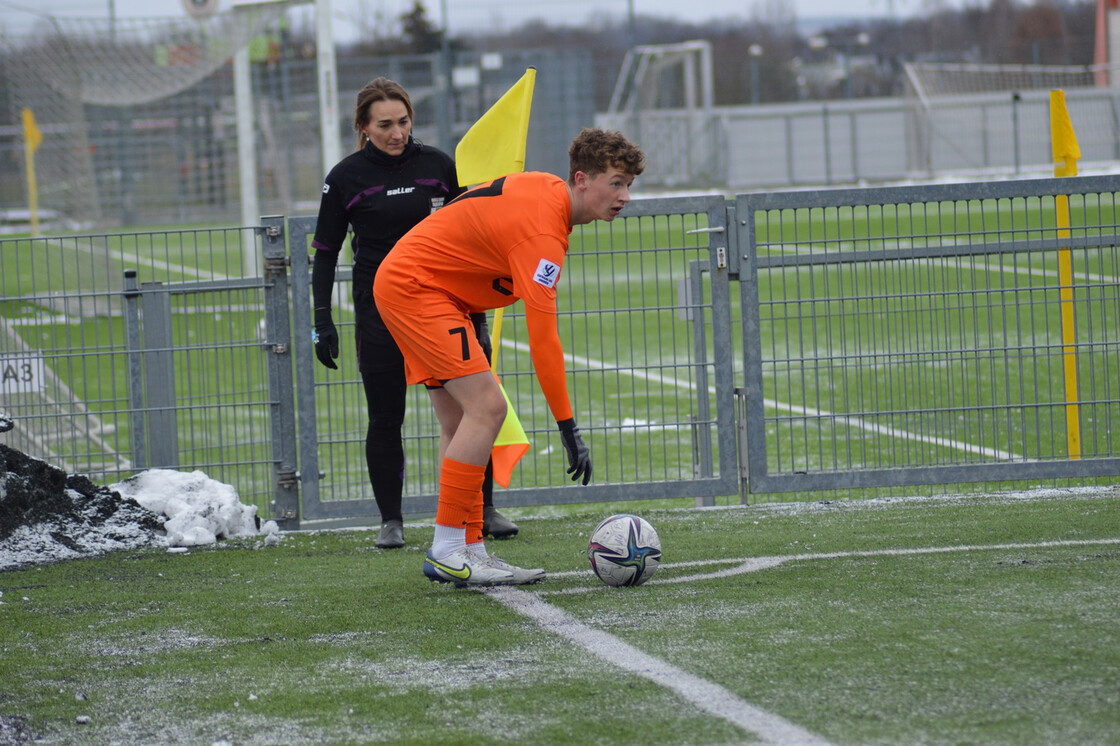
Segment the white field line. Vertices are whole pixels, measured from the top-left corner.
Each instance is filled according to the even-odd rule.
[[[845,426],[901,439],[921,442],[1008,461],[1028,461],[1025,457],[1015,453],[940,437],[921,435],[895,428],[867,422],[858,417],[845,417],[841,419]],[[648,372],[630,369],[626,370],[612,366],[608,366],[603,362],[579,356],[569,355],[572,361],[590,368],[603,370],[608,368],[629,374],[634,377],[691,391],[694,386],[690,383]],[[809,407],[803,407],[765,398],[764,405],[777,410],[812,417],[838,417],[834,413]],[[515,340],[501,339],[501,345],[516,350],[528,350],[528,346]],[[714,393],[714,387],[709,387],[709,393]]]
[[[482,591],[502,604],[527,617],[549,632],[556,634],[610,663],[674,692],[702,711],[720,718],[756,735],[766,744],[827,746],[829,742],[809,731],[744,700],[726,688],[678,668],[660,659],[645,653],[612,635],[588,626],[570,614],[542,600],[535,593],[508,587],[495,587]]]
[[[720,559],[661,564],[660,568],[672,569],[718,565],[735,565],[729,568],[711,572],[664,578],[650,579],[645,585],[673,584],[728,577],[769,569],[788,562],[866,557],[944,554],[958,552],[1041,549],[1061,547],[1120,545],[1120,537],[1110,539],[1062,540],[1028,543],[1014,543],[987,545],[966,545],[922,548],[869,550],[731,559]],[[590,592],[614,590],[602,584],[554,591],[543,591],[538,595],[576,595]],[[551,578],[580,577],[594,578],[593,571],[583,570],[549,573]]]
[[[231,279],[228,275],[198,269],[181,265],[173,265],[151,258],[143,258],[134,254],[129,254],[119,251],[103,252],[122,261],[126,260],[135,262],[136,264],[164,270],[168,272],[178,272],[184,275],[191,275],[201,280],[216,281],[225,281]],[[337,293],[331,294],[336,296],[334,306],[342,310],[353,311],[352,294],[346,293],[341,283],[335,282]],[[64,246],[64,247],[91,254],[98,254],[102,253],[90,247],[84,246]]]
[[[1058,271],[1043,268],[994,265],[988,263],[965,265],[966,256],[955,257],[947,256],[936,259],[951,259],[959,266],[970,266],[971,269],[1002,274],[1006,273],[1049,278],[1058,278]],[[818,255],[822,256],[835,253],[834,249],[823,247],[818,243],[811,243],[806,245],[788,244],[768,244],[767,249],[777,249],[778,253],[796,255],[801,254]],[[1072,272],[1072,276],[1076,279],[1101,283],[1112,283],[1117,278],[1089,273]],[[836,244],[836,250],[852,250],[856,248],[855,243],[845,241]],[[900,240],[898,248],[904,249],[913,247],[912,242]],[[925,262],[927,258],[896,260],[911,263]],[[941,246],[955,246],[957,242],[942,240]],[[1001,290],[1036,290],[1039,288],[1001,288]],[[809,251],[804,251],[807,246]]]
[[[721,686],[683,670],[644,652],[610,634],[587,625],[567,612],[544,601],[541,596],[601,591],[614,593],[619,590],[601,584],[563,591],[536,593],[510,587],[485,588],[480,591],[533,621],[547,631],[564,638],[612,664],[672,691],[701,710],[723,719],[757,736],[766,744],[813,745],[826,746],[830,743],[817,735],[745,700]],[[663,565],[667,569],[725,564],[735,566],[713,572],[650,580],[646,585],[674,584],[722,578],[768,569],[792,561],[889,556],[906,556],[992,550],[1024,550],[1063,547],[1119,545],[1120,538],[1113,539],[1057,541],[838,552],[674,563]],[[553,573],[552,577],[592,576],[591,570]]]
[[[89,254],[95,256],[111,256],[123,262],[128,261],[134,262],[139,265],[164,270],[170,273],[175,272],[207,280],[228,280],[228,276],[182,265],[174,265],[151,258],[142,257],[138,255],[115,250],[107,250],[103,251],[86,245],[66,243],[64,239],[46,239],[50,243],[54,243],[60,248]]]

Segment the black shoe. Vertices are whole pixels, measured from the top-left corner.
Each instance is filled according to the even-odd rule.
[[[401,520],[392,520],[382,523],[378,538],[374,545],[379,548],[399,548],[405,545],[403,530],[403,524]]]
[[[496,539],[501,539],[513,537],[518,533],[519,529],[517,525],[503,516],[493,506],[485,506],[483,513],[483,537],[490,536]]]

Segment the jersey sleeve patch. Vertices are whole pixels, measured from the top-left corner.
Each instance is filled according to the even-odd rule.
[[[560,266],[557,264],[546,259],[542,258],[539,263],[533,275],[533,281],[547,288],[554,288],[558,281],[560,274]]]

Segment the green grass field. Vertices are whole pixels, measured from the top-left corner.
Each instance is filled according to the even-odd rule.
[[[635,504],[515,512],[522,535],[488,546],[508,561],[549,571],[543,585],[486,593],[429,584],[419,572],[431,525],[407,524],[405,550],[375,550],[374,531],[288,533],[277,547],[243,540],[179,555],[139,551],[0,574],[0,714],[44,744],[521,744],[743,744],[793,741],[839,744],[1120,744],[1120,620],[1115,611],[1120,582],[1120,493],[1113,489],[944,499],[875,500],[707,509]],[[660,532],[665,562],[647,586],[609,589],[591,575],[583,553],[590,529],[612,508],[640,511]]]

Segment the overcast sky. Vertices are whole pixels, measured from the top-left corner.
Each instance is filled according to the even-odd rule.
[[[799,20],[845,16],[887,16],[906,17],[927,12],[932,7],[959,7],[963,4],[986,5],[987,0],[686,0],[533,0],[423,0],[436,25],[441,25],[441,8],[448,7],[450,29],[482,25],[499,28],[517,25],[530,14],[555,22],[582,22],[604,16],[625,18],[631,6],[636,14],[677,18],[694,22],[730,17],[751,18],[774,6],[792,8]],[[0,26],[4,31],[17,33],[31,16],[19,8],[68,17],[129,18],[181,17],[185,15],[184,0],[0,0]],[[331,0],[336,37],[345,42],[357,19],[378,17],[395,19],[412,6],[413,0]],[[229,8],[235,0],[217,0],[220,9]]]

